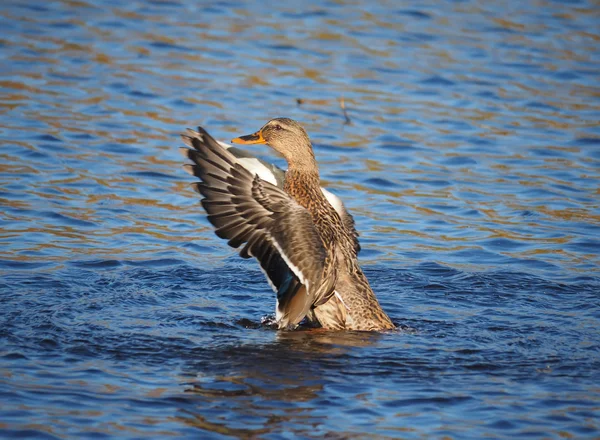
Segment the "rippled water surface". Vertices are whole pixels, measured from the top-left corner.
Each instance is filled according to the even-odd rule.
[[[598,438],[600,434],[600,11],[595,1],[444,2],[294,1],[267,2],[109,1],[66,0],[49,2],[4,1],[0,7],[0,436],[48,438],[227,438],[365,438]],[[260,322],[274,313],[274,296],[254,261],[243,261],[213,234],[181,165],[179,132],[200,124],[222,140],[249,133],[276,115],[301,120],[312,137],[324,184],[343,199],[355,215],[362,242],[361,262],[382,303],[400,330],[391,333],[277,332]],[[259,147],[254,152],[282,164],[268,149]]]

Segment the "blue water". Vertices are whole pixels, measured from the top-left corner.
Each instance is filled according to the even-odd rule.
[[[448,2],[384,2],[352,1],[252,3],[229,1],[205,3],[181,0],[134,2],[65,0],[52,2],[3,1],[0,11],[0,435],[4,438],[388,438],[600,438],[600,36],[598,4],[592,1]],[[242,260],[213,234],[180,163],[178,134],[187,127],[204,126],[219,140],[250,133],[277,115],[299,119],[311,135],[325,185],[342,198],[355,216],[362,243],[361,263],[377,295],[400,330],[388,333],[278,332],[261,322],[274,314],[274,297],[255,262]],[[268,148],[256,147],[253,152],[282,165]]]

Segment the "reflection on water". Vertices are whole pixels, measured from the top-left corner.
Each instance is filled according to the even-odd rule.
[[[2,437],[276,437],[523,437],[598,438],[600,206],[600,124],[597,5],[585,0],[566,3],[543,1],[506,5],[483,2],[416,3],[341,1],[307,4],[285,1],[272,5],[260,3],[168,1],[94,2],[64,0],[55,2],[9,2],[0,7],[0,58],[0,309],[0,428]],[[218,138],[227,139],[250,131],[276,115],[302,120],[313,140],[324,184],[341,197],[355,215],[363,246],[361,257],[371,284],[400,330],[376,335],[305,330],[291,333],[275,332],[260,320],[273,313],[274,298],[255,263],[241,260],[214,235],[180,166],[178,133],[201,123]],[[282,164],[269,150],[257,146],[254,152]]]
[[[361,388],[366,391],[367,387],[356,384],[354,380],[344,380],[362,373],[354,369],[351,360],[352,348],[377,347],[377,343],[384,335],[355,332],[346,333],[311,330],[288,333],[277,333],[274,342],[221,347],[207,357],[210,365],[205,365],[206,360],[194,363],[185,369],[192,378],[186,391],[194,394],[194,408],[183,410],[182,420],[203,430],[245,437],[262,434],[292,432],[298,435],[324,435],[332,433],[318,426],[327,422],[327,412],[344,409],[359,413],[364,411],[365,397],[357,393]],[[217,375],[206,375],[207,367],[219,371]],[[338,435],[348,435],[345,429],[336,430]],[[268,414],[263,405],[268,402]],[[351,401],[358,397],[357,403]]]

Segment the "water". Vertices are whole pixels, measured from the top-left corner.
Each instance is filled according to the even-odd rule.
[[[600,41],[598,5],[593,1],[458,2],[398,2],[336,1],[302,4],[285,0],[269,6],[262,3],[173,1],[93,2],[67,0],[52,2],[4,2],[0,8],[0,226],[0,436],[4,438],[200,438],[357,438],[598,438],[600,434],[600,191]],[[301,120],[313,138],[324,184],[342,198],[355,216],[363,247],[361,260],[371,284],[400,331],[380,334],[275,331],[260,322],[274,313],[274,297],[255,263],[244,261],[213,235],[181,166],[179,132],[201,124],[221,140],[249,133],[276,115]],[[281,164],[265,147],[252,150]],[[350,124],[346,124],[340,101],[343,97]]]

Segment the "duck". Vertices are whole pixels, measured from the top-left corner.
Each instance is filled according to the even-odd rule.
[[[184,165],[185,172],[200,179],[191,186],[201,197],[201,203],[218,237],[227,240],[228,245],[239,250],[241,258],[256,258],[276,296],[275,317],[277,328],[284,330],[294,330],[303,322],[327,330],[378,331],[392,330],[396,327],[381,306],[359,264],[358,257],[360,246],[354,220],[339,198],[321,187],[317,161],[307,131],[297,122],[288,118],[274,118],[256,132],[233,139],[231,143],[244,145],[265,144],[284,157],[288,166],[286,172],[214,139],[204,128],[188,129],[181,137],[186,146],[180,149],[183,156],[193,163]]]

